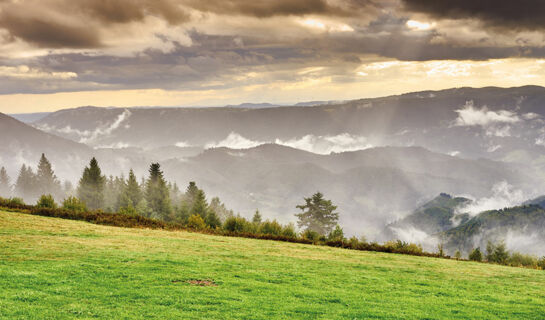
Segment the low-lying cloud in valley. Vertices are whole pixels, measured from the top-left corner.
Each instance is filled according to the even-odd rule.
[[[463,108],[454,111],[459,114],[454,125],[459,126],[479,126],[486,127],[490,125],[499,123],[503,124],[508,123],[515,123],[521,120],[516,112],[506,110],[492,111],[485,106],[481,108],[474,107],[474,101],[467,101]]]
[[[511,207],[519,205],[532,196],[528,195],[525,195],[523,191],[515,188],[506,181],[502,181],[494,185],[491,190],[492,194],[490,197],[485,197],[473,200],[472,202],[465,206],[460,207],[457,209],[458,213],[468,213],[473,216],[485,211]],[[470,196],[465,196],[468,198],[474,198]]]
[[[235,132],[231,132],[225,139],[218,142],[211,142],[206,144],[205,149],[223,147],[234,149],[246,149],[256,147],[265,144],[272,143],[323,155],[334,153],[338,153],[350,151],[365,150],[373,147],[366,137],[358,136],[345,133],[337,135],[317,136],[312,134],[306,135],[300,138],[284,139],[277,139],[269,141],[259,141],[246,138]]]

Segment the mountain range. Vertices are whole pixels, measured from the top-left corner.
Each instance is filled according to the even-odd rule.
[[[244,105],[218,108],[107,108],[85,107],[63,110],[43,115],[26,124],[5,115],[0,115],[0,161],[14,177],[22,163],[35,164],[42,152],[47,154],[61,178],[76,182],[84,165],[95,155],[107,175],[125,173],[132,167],[140,178],[145,175],[150,162],[160,162],[167,178],[182,186],[194,180],[212,196],[218,196],[231,208],[249,217],[258,208],[267,216],[286,222],[294,220],[295,207],[305,197],[319,190],[339,206],[342,224],[349,234],[367,234],[374,238],[393,236],[391,227],[404,231],[413,227],[427,234],[445,232],[472,220],[475,212],[459,221],[451,221],[455,214],[451,204],[494,197],[494,186],[503,183],[528,198],[544,194],[545,162],[545,87],[527,86],[516,88],[461,88],[438,91],[427,91],[388,97],[340,102],[318,102],[311,107],[305,106]],[[463,196],[450,199],[439,197],[430,208],[425,203],[441,192]]]

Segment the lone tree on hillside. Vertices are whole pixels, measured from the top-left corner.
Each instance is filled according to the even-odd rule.
[[[318,192],[311,197],[305,199],[305,205],[297,205],[296,207],[304,212],[295,215],[298,219],[298,226],[307,230],[311,230],[323,235],[330,233],[337,224],[339,217],[339,213],[336,212],[337,206],[334,206],[331,201],[324,198],[322,193]]]
[[[88,167],[85,168],[82,176],[79,182],[78,191],[77,189],[78,198],[86,204],[87,208],[94,210],[98,209],[103,208],[104,204],[104,193],[106,178],[102,175],[101,170],[96,159],[93,157],[90,162]]]

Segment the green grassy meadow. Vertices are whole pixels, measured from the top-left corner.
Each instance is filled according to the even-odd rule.
[[[196,233],[109,227],[74,221],[0,211],[0,319],[307,319],[545,319],[545,271],[534,270],[451,260],[348,250],[326,247],[260,240],[215,236]],[[215,285],[202,286],[188,283],[193,280],[206,280]]]

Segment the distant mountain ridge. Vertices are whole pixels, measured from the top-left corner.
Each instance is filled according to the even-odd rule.
[[[38,129],[93,146],[113,146],[120,145],[147,148],[170,146],[182,143],[193,146],[203,146],[224,142],[223,146],[234,147],[227,139],[233,132],[253,144],[282,141],[297,145],[328,143],[349,144],[358,149],[367,146],[419,146],[442,153],[458,155],[467,158],[484,158],[536,165],[545,180],[545,167],[540,160],[545,150],[545,135],[538,130],[545,118],[545,87],[526,86],[515,88],[459,88],[436,91],[425,91],[380,98],[354,100],[342,103],[318,105],[311,108],[295,106],[256,108],[119,108],[108,109],[89,107],[57,111],[34,123]],[[497,117],[493,114],[503,114],[509,117]],[[470,119],[482,119],[475,122]]]

